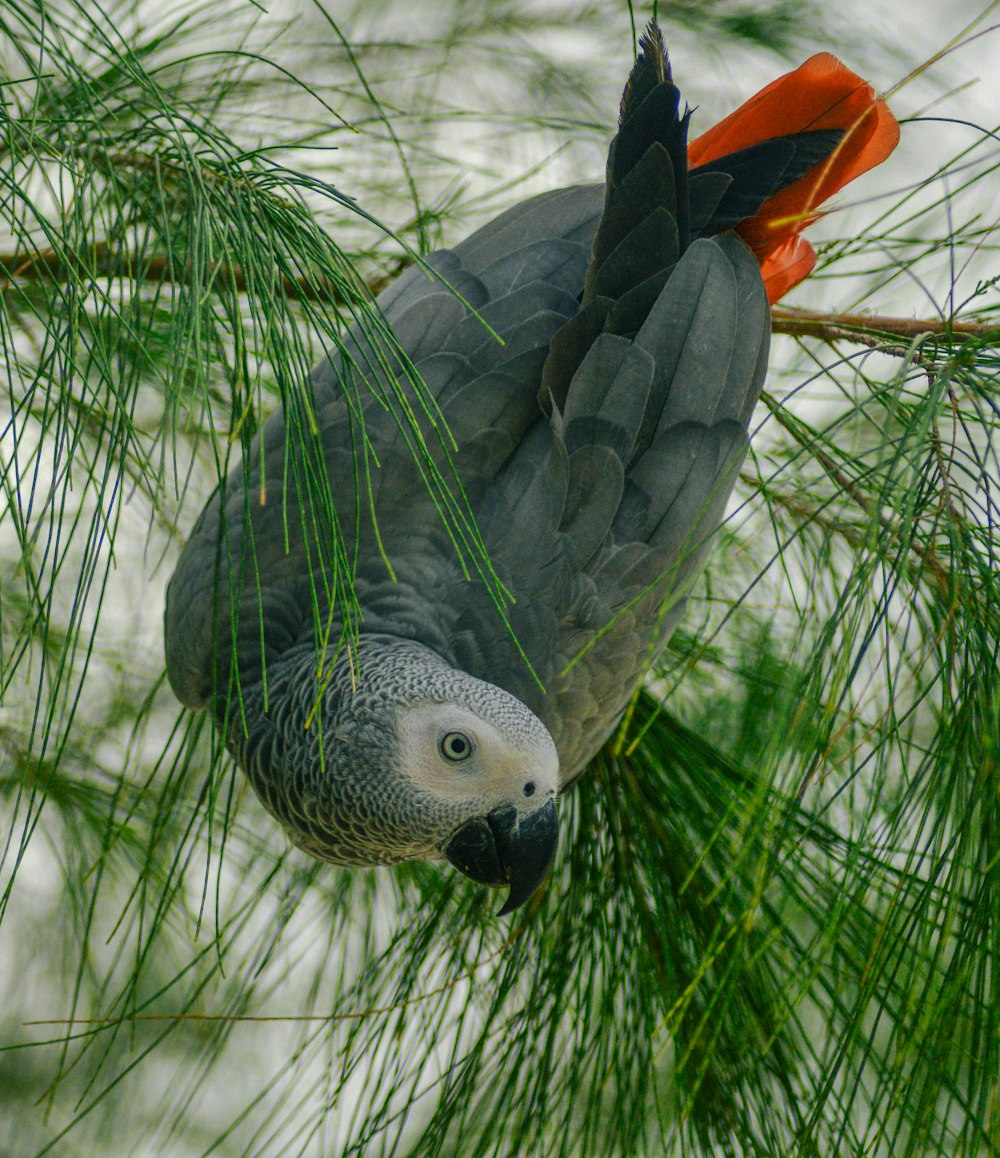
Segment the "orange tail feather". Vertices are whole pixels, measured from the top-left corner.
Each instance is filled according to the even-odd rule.
[[[722,121],[689,144],[689,166],[693,168],[771,138],[817,129],[842,129],[846,135],[828,160],[765,202],[756,215],[736,228],[758,258],[771,304],[810,274],[815,262],[815,252],[800,232],[817,219],[819,206],[849,182],[885,160],[899,141],[899,125],[885,102],[877,98],[872,88],[830,53],[815,54],[794,71],[775,80]]]

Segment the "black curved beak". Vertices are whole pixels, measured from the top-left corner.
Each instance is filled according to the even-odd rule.
[[[485,817],[477,817],[461,826],[443,847],[444,856],[463,874],[480,883],[493,887],[510,886],[509,897],[497,916],[506,915],[526,903],[546,879],[558,846],[558,819],[555,799],[550,799],[539,809],[527,815],[521,814],[510,804],[496,808]]]

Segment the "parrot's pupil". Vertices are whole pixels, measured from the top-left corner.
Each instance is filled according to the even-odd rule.
[[[534,782],[529,782],[524,785],[523,793],[525,797],[529,797],[533,795],[535,791],[535,786]]]
[[[443,747],[445,755],[453,759],[463,759],[470,753],[470,744],[466,737],[460,734],[452,734],[444,738]]]

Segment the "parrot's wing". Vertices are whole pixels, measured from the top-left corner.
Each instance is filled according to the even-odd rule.
[[[519,695],[543,719],[560,749],[564,776],[572,777],[618,721],[635,686],[680,617],[684,596],[697,574],[748,447],[746,427],[764,379],[770,327],[768,304],[755,260],[742,242],[732,237],[696,241],[673,268],[647,317],[633,337],[603,331],[588,349],[551,421],[536,424],[504,465],[477,517],[496,571],[518,597],[507,616],[532,672],[481,591],[470,590],[449,642],[458,665]]]
[[[694,243],[679,262],[631,346],[652,362],[649,404],[635,433],[636,447],[620,457],[614,473],[623,477],[620,499],[608,531],[583,569],[597,598],[567,621],[561,641],[565,677],[553,688],[555,701],[573,704],[549,725],[563,754],[564,775],[571,777],[619,718],[636,683],[668,639],[683,610],[684,597],[700,570],[710,539],[720,522],[748,444],[746,427],[764,380],[771,319],[756,263],[740,241],[729,237]],[[576,388],[593,386],[586,360],[570,386],[568,405]],[[588,552],[597,537],[592,532],[585,545]]]
[[[428,260],[434,274],[412,267],[379,298],[378,307],[393,338],[371,325],[352,327],[343,350],[318,366],[304,398],[291,398],[267,421],[245,462],[230,474],[197,521],[168,588],[165,631],[168,676],[179,699],[193,707],[205,707],[237,668],[243,678],[260,679],[267,663],[306,636],[336,640],[344,616],[336,601],[353,579],[363,630],[384,631],[420,640],[453,660],[451,645],[469,588],[468,574],[481,554],[472,543],[456,548],[442,514],[441,493],[451,493],[455,510],[485,504],[496,477],[540,417],[537,389],[552,336],[575,311],[603,198],[602,186],[590,185],[554,191],[515,206],[452,250],[439,251]]]
[[[692,219],[711,220],[716,209],[691,211],[686,163],[686,118],[657,44],[646,42],[623,103],[622,126],[610,149],[605,202],[585,278],[580,310],[555,333],[541,378],[540,401],[549,418],[532,425],[498,473],[477,515],[493,564],[518,598],[508,617],[531,671],[480,591],[469,594],[451,643],[459,666],[518,695],[542,718],[559,747],[563,777],[571,780],[615,726],[643,672],[669,636],[720,520],[747,449],[747,424],[764,382],[771,318],[759,269],[749,249],[733,235],[691,241]],[[748,187],[737,194],[753,207],[771,193],[775,181],[769,165],[753,161],[741,167]],[[717,206],[732,205],[734,175],[719,171],[699,188]],[[776,150],[785,179],[796,179],[808,149],[796,143]]]

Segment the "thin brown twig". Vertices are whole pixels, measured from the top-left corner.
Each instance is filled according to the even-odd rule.
[[[952,342],[991,339],[1000,346],[1000,323],[907,318],[878,314],[830,313],[776,307],[772,309],[772,332],[801,337],[814,337],[827,342],[848,341],[901,353],[900,347],[885,348],[884,335],[913,340],[925,335],[938,335]],[[174,259],[158,255],[138,257],[100,241],[79,254],[61,253],[51,249],[0,254],[0,293],[17,280],[66,280],[71,274],[161,282],[189,280],[190,268]],[[294,277],[280,274],[281,291],[291,300],[318,301],[344,305],[342,290],[328,279],[302,275]],[[208,268],[207,279],[243,294],[249,286],[245,272],[239,265],[222,262]],[[400,261],[392,272],[376,274],[365,281],[368,290],[374,297],[411,263],[406,259]]]
[[[881,344],[881,340],[874,335],[889,335],[913,340],[925,335],[939,335],[956,342],[990,338],[1000,345],[1000,322],[965,322],[939,318],[931,319],[902,318],[888,315],[845,313],[830,313],[774,307],[772,311],[772,332],[801,336],[812,336],[827,341],[847,340],[869,344]]]
[[[16,281],[35,280],[64,281],[71,275],[156,282],[188,282],[192,275],[191,266],[161,254],[138,257],[100,241],[78,254],[63,254],[51,249],[0,255],[0,293]],[[302,275],[295,277],[279,274],[282,292],[290,300],[325,301],[343,305],[346,300],[340,288],[328,279]],[[219,262],[206,267],[203,281],[233,289],[238,293],[246,293],[248,286],[246,273],[238,264]],[[393,279],[391,274],[379,274],[367,280],[366,285],[374,297]]]

